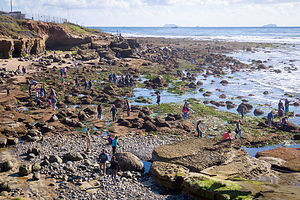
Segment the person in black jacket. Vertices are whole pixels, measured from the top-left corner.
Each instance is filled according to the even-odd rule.
[[[117,160],[116,162],[116,157],[114,156],[112,156],[111,161],[111,167],[110,167],[112,171],[112,174],[111,174],[113,182],[116,183],[116,176],[118,171],[120,171],[120,166],[118,162]]]

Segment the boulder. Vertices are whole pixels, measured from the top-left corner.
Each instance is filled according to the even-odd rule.
[[[97,114],[96,113],[96,111],[95,110],[88,107],[83,110],[86,114],[91,115]]]
[[[32,179],[35,181],[40,180],[41,176],[39,172],[34,172],[33,175]]]
[[[40,155],[41,151],[40,148],[36,147],[31,147],[27,150],[27,154],[31,154],[32,153],[36,156]]]
[[[7,142],[7,138],[5,137],[0,137],[0,148],[2,148],[6,146]]]
[[[279,148],[258,152],[255,157],[259,158],[264,157],[268,157],[279,158],[285,161],[281,166],[278,166],[282,169],[290,171],[299,172],[300,172],[300,148],[293,148],[283,147],[279,147]]]
[[[189,169],[183,166],[169,163],[156,161],[157,162],[153,162],[151,166],[150,171],[151,176],[155,179],[158,184],[168,188],[174,190],[180,189],[180,187],[183,181],[182,177],[187,176],[189,172]]]
[[[226,80],[222,80],[220,83],[223,85],[226,85],[230,83]]]
[[[148,120],[146,121],[145,121],[142,127],[144,130],[145,128],[147,132],[156,131],[157,131],[157,130],[156,126],[150,121]]]
[[[104,93],[111,95],[115,95],[116,93],[115,89],[113,88],[115,87],[110,86],[106,86],[103,90]]]
[[[15,166],[15,164],[11,161],[6,161],[2,163],[1,164],[1,171],[4,172],[8,171],[14,168]]]
[[[243,107],[244,110],[244,113],[249,113],[250,111],[253,107],[253,106],[247,103],[244,102],[242,103],[238,106],[237,111],[240,113]]]
[[[19,168],[19,173],[18,171],[19,176],[25,176],[29,175],[32,171],[32,165],[28,164],[22,164]]]
[[[154,121],[155,119],[155,124],[154,122],[155,126],[160,127],[166,127],[171,128],[170,124],[167,122],[159,118],[155,118]]]
[[[264,111],[260,109],[255,109],[254,111],[254,115],[257,116],[263,115],[264,113]]]
[[[61,164],[62,163],[62,159],[57,155],[53,155],[49,157],[49,162],[52,163],[57,163]]]
[[[10,182],[0,182],[0,191],[9,191],[7,192],[11,191],[12,188],[11,187],[9,183]]]
[[[64,154],[63,159],[67,161],[78,161],[83,160],[83,156],[78,152],[69,152],[71,153]]]
[[[32,170],[33,172],[37,172],[41,170],[41,165],[38,163],[34,163],[32,166]]]
[[[115,155],[120,165],[122,171],[138,171],[140,172],[144,170],[144,165],[140,159],[136,156],[133,154],[129,152],[125,152],[123,153],[118,153]]]
[[[7,139],[7,145],[14,145],[18,144],[18,140],[19,142],[18,138],[14,138],[10,137],[8,138]]]
[[[88,115],[85,114],[85,112],[81,111],[78,113],[78,119],[81,121],[85,121],[89,118]]]

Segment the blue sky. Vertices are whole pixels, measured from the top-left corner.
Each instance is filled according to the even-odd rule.
[[[29,17],[33,16],[44,15],[67,18],[71,21],[87,26],[162,26],[165,24],[176,24],[180,26],[259,26],[272,23],[282,26],[300,26],[300,0],[13,0],[14,10],[20,10],[26,13]],[[10,9],[10,0],[0,0],[0,9],[7,11]]]

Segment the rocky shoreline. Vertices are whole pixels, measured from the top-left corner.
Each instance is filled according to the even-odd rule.
[[[191,110],[187,120],[183,120],[181,103],[164,103],[159,106],[155,105],[143,106],[131,105],[130,117],[127,113],[126,99],[133,103],[135,101],[148,102],[143,96],[135,97],[135,89],[140,88],[155,89],[156,92],[170,90],[169,86],[173,84],[172,93],[196,92],[200,89],[201,81],[196,82],[197,73],[207,72],[204,77],[222,77],[228,68],[233,72],[258,70],[262,67],[259,62],[254,67],[222,54],[237,50],[254,51],[265,44],[243,43],[234,43],[154,38],[126,38],[97,33],[92,40],[86,41],[82,44],[72,43],[72,49],[65,45],[69,51],[52,51],[36,55],[28,55],[18,58],[1,60],[0,85],[1,89],[0,98],[0,137],[1,157],[0,192],[4,199],[17,197],[33,199],[179,199],[200,198],[194,195],[189,196],[167,189],[156,185],[153,177],[157,179],[156,175],[143,174],[138,170],[124,170],[118,174],[118,184],[112,184],[110,177],[100,175],[97,159],[102,148],[107,149],[111,155],[111,147],[107,141],[107,136],[120,136],[118,153],[129,152],[135,162],[147,161],[164,162],[156,165],[163,170],[165,165],[175,165],[183,168],[184,175],[210,169],[213,174],[226,160],[222,150],[234,151],[226,146],[219,147],[204,147],[213,142],[220,141],[224,130],[234,130],[235,124],[241,117],[236,114],[217,110],[196,99],[188,99]],[[265,171],[270,172],[271,164],[264,163],[265,168],[258,169],[252,166],[254,158],[250,158],[240,150],[241,146],[252,146],[276,143],[298,137],[300,128],[288,122],[287,129],[283,131],[276,119],[270,129],[267,125],[266,119],[248,116],[242,122],[244,137],[233,141],[235,158],[229,157],[236,162],[242,163],[243,169],[254,169],[255,178],[263,176]],[[158,149],[165,149],[170,144],[187,144],[186,148],[172,148],[169,152],[178,154],[188,151],[187,156],[194,156],[190,158],[163,158],[157,155]],[[246,102],[234,106],[224,94],[219,98],[225,100],[210,103],[221,106],[235,107],[239,110],[243,107],[246,112],[254,107]],[[214,139],[195,139],[195,124],[200,118],[206,126],[205,135]],[[87,127],[92,131],[91,153],[85,153],[86,143],[85,132]],[[55,110],[48,102],[50,91],[55,92],[57,101]],[[117,120],[112,122],[110,109],[113,104],[117,107]],[[96,109],[99,104],[103,105],[102,118],[98,120]],[[200,162],[195,157],[200,152],[208,156]],[[111,73],[118,75],[116,80],[110,80]],[[231,84],[226,79],[219,83],[225,85]],[[43,86],[47,92],[46,96],[41,96]],[[286,176],[282,176],[282,183],[287,184]],[[209,96],[211,92],[203,90],[203,95]],[[88,81],[92,82],[90,88],[85,85]],[[189,142],[189,139],[202,142],[198,143]],[[27,90],[32,86],[32,94]],[[277,165],[286,169],[287,165]],[[19,68],[25,67],[26,73]],[[174,183],[174,174],[170,177]],[[127,76],[128,81],[122,80]],[[52,38],[54,43],[58,39]],[[256,113],[263,114],[256,109]],[[238,156],[245,159],[238,160]],[[198,164],[191,160],[197,160]],[[128,82],[131,77],[132,83]],[[202,162],[201,167],[197,166]]]

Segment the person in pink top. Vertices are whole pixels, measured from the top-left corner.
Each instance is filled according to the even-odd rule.
[[[232,140],[231,132],[229,129],[227,133],[226,131],[223,135],[222,140],[223,142],[230,141],[231,144]]]

